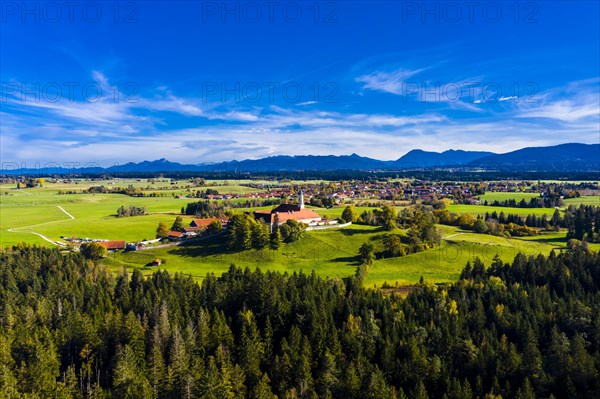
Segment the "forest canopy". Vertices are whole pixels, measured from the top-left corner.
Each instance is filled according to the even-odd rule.
[[[116,276],[79,254],[62,254],[56,249],[19,246],[0,254],[0,393],[7,398],[443,398],[600,398],[600,256],[584,251],[527,258],[519,253],[510,265],[496,259],[488,266],[478,260],[466,265],[458,283],[437,286],[422,282],[406,297],[384,296],[381,291],[364,289],[355,278],[324,280],[313,274],[283,274],[232,267],[220,277],[208,275],[198,284],[189,276],[158,271],[146,278],[138,270]]]

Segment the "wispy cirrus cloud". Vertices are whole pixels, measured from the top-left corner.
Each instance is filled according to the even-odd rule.
[[[535,107],[522,110],[518,115],[518,117],[525,118],[545,118],[559,120],[565,122],[574,122],[582,119],[591,118],[598,118],[600,115],[599,103],[583,103],[578,101],[568,100],[563,100],[545,104]]]
[[[543,118],[570,123],[589,120],[588,121],[600,120],[600,78],[593,78],[579,81],[571,82],[564,87],[548,90],[539,97],[539,101],[532,103],[520,103],[516,116],[522,118]]]
[[[370,74],[362,75],[355,78],[356,82],[363,83],[362,90],[366,89],[390,93],[398,95],[402,95],[406,94],[406,84],[408,79],[428,69],[429,68],[423,68],[421,69],[397,69],[390,72],[376,71]]]
[[[425,102],[423,112],[408,112],[401,107],[395,112],[356,112],[325,109],[318,102],[308,107],[286,104],[262,108],[254,105],[210,103],[191,96],[176,95],[166,87],[157,88],[152,96],[141,96],[134,102],[117,102],[106,100],[89,103],[82,101],[67,101],[52,103],[10,100],[2,115],[1,153],[3,160],[68,161],[85,162],[89,159],[108,165],[119,162],[150,160],[166,157],[175,161],[193,163],[264,157],[269,155],[348,154],[355,152],[379,159],[395,159],[414,148],[437,151],[453,148],[504,152],[525,146],[558,144],[567,141],[594,142],[600,129],[593,89],[597,81],[575,84],[541,93],[537,104],[521,104],[509,96],[499,99],[492,113],[488,108],[463,101],[449,102],[433,109]],[[99,85],[110,85],[110,79],[97,71],[92,75]],[[479,111],[464,119],[459,112],[464,110]]]

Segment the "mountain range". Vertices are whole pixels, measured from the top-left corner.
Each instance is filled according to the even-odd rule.
[[[183,164],[169,161],[163,158],[155,161],[132,162],[121,165],[116,165],[105,168],[97,167],[71,169],[56,167],[41,169],[10,169],[5,166],[0,174],[76,174],[120,173],[139,172],[143,173],[164,172],[234,172],[241,173],[293,171],[370,170],[418,170],[438,168],[449,169],[449,168],[520,171],[600,171],[600,144],[589,144],[569,143],[545,147],[529,147],[502,154],[475,151],[449,150],[439,153],[416,149],[411,151],[394,161],[383,161],[354,154],[341,156],[274,156],[253,160],[232,161],[217,163]]]

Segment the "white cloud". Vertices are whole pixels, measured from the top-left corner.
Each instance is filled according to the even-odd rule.
[[[584,104],[578,103],[568,100],[545,104],[537,107],[525,109],[518,115],[519,117],[534,118],[536,117],[554,119],[566,122],[574,122],[582,119],[591,118],[596,118],[600,117],[599,103]]]
[[[402,95],[406,94],[406,80],[428,68],[424,68],[422,69],[411,70],[405,69],[398,69],[392,72],[384,72],[378,71],[371,74],[356,77],[355,80],[360,83],[364,83],[362,88],[390,93],[398,95]]]
[[[477,114],[468,118],[453,118],[451,113],[425,112],[419,114],[359,113],[327,111],[316,108],[284,108],[274,105],[266,109],[212,104],[193,98],[177,97],[166,89],[153,98],[141,98],[135,103],[117,103],[106,100],[95,103],[75,102],[45,103],[10,101],[11,113],[2,111],[1,157],[3,161],[33,162],[98,162],[104,165],[163,158],[186,163],[215,162],[234,159],[257,158],[271,155],[344,154],[357,153],[379,159],[396,159],[413,148],[441,151],[451,148],[504,152],[531,145],[551,145],[570,141],[596,142],[600,128],[598,117],[598,100],[586,83],[584,88],[576,85],[565,94],[560,90],[539,95],[540,104],[513,103],[505,96],[502,115]],[[157,115],[158,112],[173,112],[192,122],[201,117],[200,127],[172,128],[169,117]],[[446,111],[456,108],[482,112],[482,107],[461,101],[448,104]],[[93,78],[102,85],[109,85],[109,80],[98,71]],[[12,107],[20,111],[12,114]],[[391,78],[400,78],[400,73]]]
[[[517,116],[523,118],[546,118],[568,123],[589,120],[598,120],[600,117],[600,98],[599,94],[600,88],[598,79],[590,79],[568,83],[565,88],[558,88],[549,90],[536,98],[534,103],[520,102]]]
[[[300,106],[304,106],[317,104],[317,101],[307,101],[305,102],[298,103],[295,105]]]

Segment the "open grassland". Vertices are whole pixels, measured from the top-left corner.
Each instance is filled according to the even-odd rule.
[[[54,241],[60,240],[60,235],[132,241],[154,238],[156,226],[162,221],[170,225],[186,204],[198,199],[175,199],[171,195],[164,197],[133,197],[117,194],[76,194],[58,195],[58,190],[82,189],[99,183],[82,181],[66,185],[48,184],[44,187],[16,191],[7,186],[0,187],[0,191],[10,193],[0,197],[0,240],[2,246],[25,242],[49,245],[43,238],[32,233],[40,234]],[[200,280],[210,271],[219,274],[227,270],[230,264],[285,272],[312,271],[324,277],[341,278],[354,274],[358,263],[358,248],[365,242],[373,242],[380,251],[386,232],[377,227],[353,225],[347,228],[308,232],[299,242],[282,246],[278,251],[248,251],[237,253],[227,251],[223,238],[215,238],[189,245],[159,249],[111,254],[104,262],[114,270],[138,268],[149,274],[156,269],[144,266],[157,258],[167,261],[160,267],[172,272],[184,272]],[[455,281],[466,263],[478,257],[489,263],[497,253],[507,263],[519,252],[530,254],[549,253],[552,248],[565,248],[565,232],[521,238],[503,238],[477,234],[454,227],[439,226],[445,239],[439,247],[403,257],[376,260],[365,283],[369,286],[380,286],[385,282],[391,285],[413,285],[422,277],[433,282]],[[449,211],[459,213],[482,214],[495,211],[525,215],[532,213],[551,215],[554,209],[493,207],[489,206],[451,205]],[[149,215],[117,219],[116,212],[119,206],[147,207]],[[212,186],[220,192],[236,189],[240,192],[248,192],[254,189],[239,185],[247,181],[215,181],[214,184],[227,184],[227,186]],[[328,209],[312,208],[324,217],[333,219],[341,217],[345,205]],[[150,182],[114,181],[115,186],[126,187],[129,183],[145,188]],[[567,201],[596,204],[598,197],[583,197]],[[165,188],[170,189],[170,182],[155,182],[156,189]],[[377,209],[370,207],[355,207],[358,213]],[[591,244],[591,249],[600,250],[600,244]],[[269,209],[270,205],[257,208],[238,210]]]
[[[42,243],[47,242],[33,232],[46,236],[53,241],[60,240],[60,236],[137,241],[154,238],[156,227],[162,221],[171,224],[175,218],[187,204],[199,200],[194,198],[175,199],[171,194],[165,197],[132,197],[121,194],[58,194],[59,190],[71,190],[74,185],[78,189],[89,187],[83,180],[80,184],[58,184],[46,183],[45,187],[39,187],[20,190],[11,190],[12,186],[1,186],[0,192],[8,192],[9,195],[0,195],[0,246],[11,245],[19,242]],[[148,215],[122,218],[115,217],[119,206],[129,207],[130,205],[147,208]],[[253,191],[257,190],[239,186],[226,186],[226,188],[236,189],[240,192]],[[125,187],[135,181],[126,181],[127,184],[114,184]],[[61,210],[59,206],[71,215],[74,219]],[[149,182],[143,182],[144,187]],[[99,185],[97,181],[93,185]]]
[[[152,250],[112,254],[105,262],[116,272],[124,267],[130,270],[138,267],[145,273],[151,273],[157,268],[144,266],[157,258],[167,262],[160,267],[173,273],[178,272],[189,274],[200,281],[207,273],[221,274],[232,264],[242,267],[257,268],[291,273],[300,271],[316,273],[327,278],[346,277],[354,273],[359,262],[357,249],[365,242],[372,242],[379,249],[387,232],[378,227],[354,225],[347,228],[307,232],[306,236],[296,243],[284,245],[278,250],[231,252],[226,251],[224,238],[220,237],[190,245]],[[564,247],[564,232],[562,242],[551,243],[502,238],[463,231],[455,227],[440,226],[445,238],[440,246],[423,252],[401,257],[375,260],[365,284],[380,287],[385,282],[391,285],[411,285],[417,283],[421,276],[430,282],[447,282],[456,280],[466,263],[478,257],[489,264],[496,254],[509,263],[519,251],[528,255],[547,254],[554,248]]]
[[[343,212],[347,205],[344,204],[325,209],[326,208],[307,207],[312,209],[320,215],[329,219],[335,219],[340,218]],[[354,206],[355,211],[360,215],[362,213],[366,211],[368,212],[372,212],[375,210],[380,209],[375,207],[361,206]],[[394,206],[395,210],[399,211],[405,207],[400,206]]]
[[[188,203],[198,201],[196,198],[177,199],[170,195],[163,197],[132,197],[121,194],[58,194],[59,190],[82,189],[101,183],[88,184],[83,179],[80,183],[58,184],[46,183],[46,187],[39,187],[20,190],[11,190],[12,186],[2,186],[0,190],[11,194],[0,196],[0,246],[11,245],[21,242],[42,243],[47,242],[33,232],[43,235],[52,241],[60,241],[60,236],[87,238],[135,241],[154,238],[156,228],[159,222],[165,222],[170,225]],[[121,206],[127,207],[131,206],[146,207],[148,215],[122,218],[116,218],[117,209]],[[335,219],[341,216],[344,206],[340,206],[329,209],[312,208],[324,217]],[[215,186],[220,192],[246,192],[259,190],[237,185]],[[115,186],[126,187],[129,183],[146,187],[150,182],[127,181],[115,181]],[[234,210],[240,212],[261,209],[271,209],[272,205]],[[356,207],[359,213],[365,210],[371,211],[376,208]],[[249,199],[239,198],[232,201],[245,203]],[[226,181],[230,184],[241,184],[247,181]],[[75,218],[73,219],[61,210],[59,206]],[[184,217],[186,225],[192,217]],[[156,186],[170,183],[157,182]],[[223,184],[227,182],[219,181],[214,183]],[[224,187],[228,191],[221,191]]]
[[[223,273],[232,263],[242,267],[258,268],[284,272],[315,271],[320,275],[328,277],[346,277],[354,273],[358,260],[357,248],[365,242],[382,239],[385,232],[376,227],[355,225],[347,228],[307,232],[305,237],[298,242],[284,245],[278,251],[264,250],[260,251],[252,250],[240,252],[227,252],[225,238],[217,237],[189,245],[152,250],[131,252],[112,255],[107,261],[110,266],[118,270],[124,266],[131,268],[139,268],[157,258],[167,261],[162,267],[171,272],[185,272],[201,280],[208,272]],[[143,270],[150,273],[154,268],[145,267]]]
[[[577,206],[581,204],[588,205],[600,206],[600,196],[581,196],[583,197],[566,199],[564,200],[565,206],[573,205]]]
[[[526,216],[530,214],[541,215],[545,214],[551,217],[554,212],[554,208],[522,208],[504,207],[496,206],[474,205],[452,204],[447,207],[448,211],[451,212],[460,214],[467,213],[474,215],[483,215],[487,212],[491,213],[495,211],[499,213],[503,212],[506,214],[514,214]]]
[[[63,182],[59,183],[45,182],[43,187],[28,188],[20,191],[24,195],[30,194],[36,194],[44,192],[75,191],[87,190],[91,187],[95,187],[104,186],[110,188],[125,188],[130,187],[143,189],[146,193],[156,192],[170,195],[173,193],[182,193],[210,188],[216,190],[221,194],[241,194],[258,192],[262,190],[246,186],[246,184],[256,184],[256,182],[251,180],[206,180],[204,186],[195,186],[188,180],[153,179],[123,179],[101,180],[76,179],[66,183]],[[18,195],[19,191],[13,190],[14,185],[0,185],[0,191]]]
[[[494,201],[504,201],[513,199],[517,201],[524,199],[528,202],[531,198],[535,198],[539,197],[539,193],[533,193],[511,192],[487,192],[483,195],[479,196],[479,198],[482,202],[487,200],[489,204]]]

